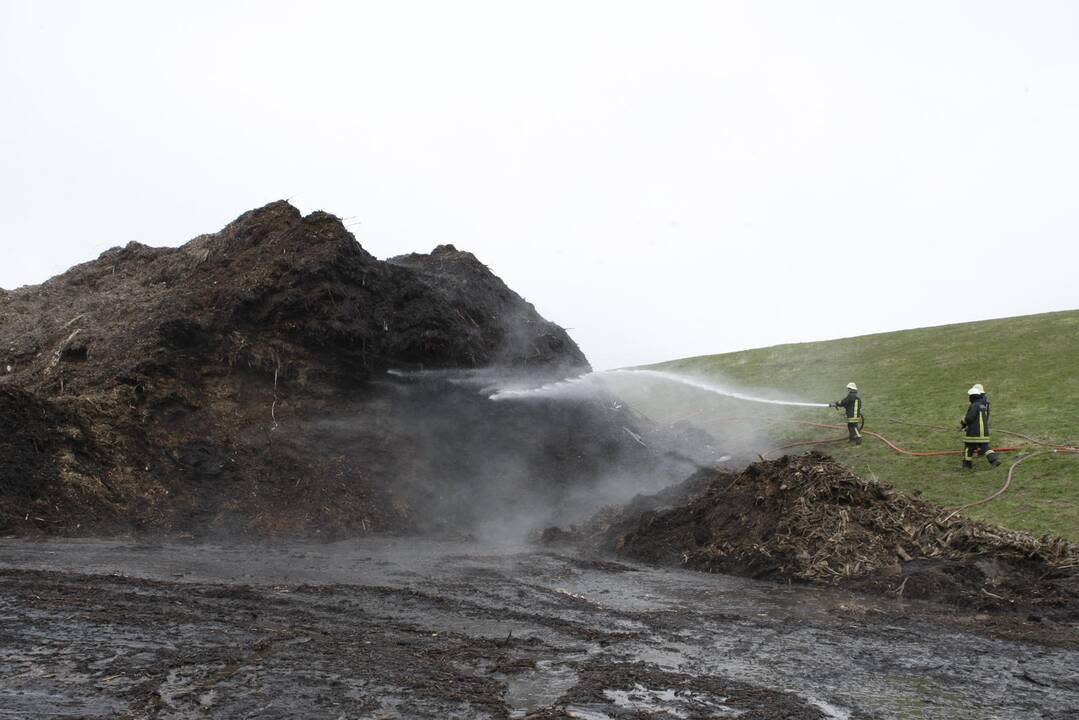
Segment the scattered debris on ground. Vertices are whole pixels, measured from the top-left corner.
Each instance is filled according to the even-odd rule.
[[[656,496],[638,498],[624,508],[607,510],[595,516],[586,530],[601,546],[638,560],[759,578],[827,583],[905,598],[920,598],[978,609],[1014,609],[1066,619],[1079,618],[1079,547],[1058,538],[1038,538],[950,515],[941,507],[856,475],[826,456],[815,452],[752,464],[739,473],[703,469],[685,483]]]

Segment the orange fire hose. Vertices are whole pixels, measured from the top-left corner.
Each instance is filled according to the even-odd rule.
[[[914,457],[953,456],[962,454],[963,450],[931,451],[911,451],[900,447],[890,440],[882,435],[873,431],[861,430],[862,435],[870,435],[880,440],[890,448],[898,453]],[[762,457],[776,451],[809,445],[838,443],[848,440],[847,436],[842,438],[800,441],[776,447],[762,454]],[[811,426],[832,429],[846,429],[845,426],[816,423],[801,421],[790,421]],[[999,452],[1013,452],[1019,448],[999,448],[994,451]]]
[[[874,431],[861,430],[862,434],[873,436],[898,453],[914,457],[954,456],[963,454],[963,450],[921,451],[913,451],[902,448],[886,437]],[[995,432],[1011,435],[1025,439],[1036,445],[1062,452],[1069,452],[1072,446],[1050,443],[1005,430],[998,430]],[[848,439],[845,437],[834,440],[830,439],[818,439],[802,441],[776,447],[763,454],[765,455],[778,450],[808,445],[833,443]],[[775,423],[787,422],[822,428],[846,430],[846,425],[830,424],[796,420],[784,420],[776,419],[769,422]],[[1009,453],[1021,451],[1025,447],[1015,446],[993,448],[994,452],[1003,453]],[[725,417],[720,420],[756,420],[756,417]],[[943,430],[951,430],[948,428],[936,428],[932,426],[925,426]],[[887,418],[892,422],[900,422],[893,419]]]
[[[950,456],[963,454],[963,450],[927,451],[915,451],[907,450],[898,446],[893,442],[879,433],[873,431],[863,430],[862,434],[876,437],[893,450],[901,454],[917,457]],[[832,429],[846,429],[845,426],[839,425],[808,422],[809,421],[792,421],[801,424],[817,427]],[[1000,448],[994,448],[994,451],[999,453],[1010,452],[1015,452],[1022,449],[1017,447],[1004,447]]]

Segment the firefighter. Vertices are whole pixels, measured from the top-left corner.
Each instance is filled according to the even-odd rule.
[[[969,405],[966,415],[960,423],[960,427],[965,430],[963,469],[973,469],[973,458],[977,455],[984,455],[992,467],[998,466],[1001,462],[998,456],[990,447],[989,422],[989,404],[981,385],[975,385],[968,390]]]
[[[861,402],[856,384],[852,382],[846,385],[848,392],[846,397],[829,405],[832,407],[843,408],[845,412],[850,444],[860,445],[862,441],[862,436],[859,430],[859,424],[863,421],[861,409]]]

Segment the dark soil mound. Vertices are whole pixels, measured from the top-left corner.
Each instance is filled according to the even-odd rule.
[[[366,253],[334,216],[319,211],[305,217],[283,201],[244,214],[219,233],[198,237],[179,248],[151,248],[134,243],[114,249],[43,284],[0,293],[0,498],[0,532],[126,529],[331,533],[442,527],[466,532],[481,514],[539,513],[572,486],[598,482],[598,467],[664,479],[679,465],[625,433],[648,434],[637,419],[613,403],[491,403],[478,390],[501,372],[561,377],[588,364],[566,331],[547,321],[470,254],[443,245],[428,255],[411,255],[383,262]],[[388,370],[425,371],[395,377]]]
[[[110,488],[94,473],[105,452],[92,439],[93,434],[83,416],[63,405],[40,399],[25,391],[0,388],[0,466],[4,481],[0,498],[0,517],[12,518],[21,513],[23,522],[45,526],[63,524],[67,521],[58,511],[59,506],[81,506],[89,516],[95,516],[109,500]]]
[[[752,464],[739,474],[701,470],[670,501],[642,498],[620,511],[602,513],[593,519],[591,529],[609,549],[640,560],[754,577],[831,583],[909,598],[923,598],[983,609],[1019,608],[1066,617],[1079,617],[1078,548],[1060,539],[1040,539],[956,517],[939,507],[876,482],[865,481],[822,454],[813,453]]]
[[[566,365],[576,368],[587,368],[586,359],[563,329],[543,319],[532,306],[511,290],[470,253],[459,251],[452,245],[440,245],[429,254],[410,254],[389,259],[390,263],[410,270],[430,288],[432,298],[451,308],[456,321],[447,327],[444,341],[448,346],[466,340],[468,364],[458,361],[457,365]],[[475,347],[481,348],[483,352],[476,354]],[[428,329],[428,340],[433,332]]]
[[[564,330],[545,320],[470,254],[442,246],[432,253],[382,263],[366,252],[334,216],[319,211],[305,217],[284,201],[245,213],[219,233],[201,236],[178,248],[152,248],[133,243],[114,249],[39,286],[21,288],[0,296],[0,362],[13,369],[2,374],[7,382],[61,395],[123,383],[134,384],[146,374],[183,374],[188,367],[214,364],[225,370],[238,366],[273,371],[291,379],[316,368],[319,376],[335,374],[355,381],[395,366],[476,367],[493,365],[586,366],[585,358]]]

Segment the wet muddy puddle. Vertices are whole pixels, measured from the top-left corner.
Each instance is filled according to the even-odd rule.
[[[651,567],[522,545],[486,546],[472,542],[381,538],[333,543],[247,544],[147,543],[144,539],[0,541],[0,717],[73,717],[546,718],[950,718],[1079,718],[1079,651],[1066,647],[1002,640],[927,621],[904,604],[823,590]]]

